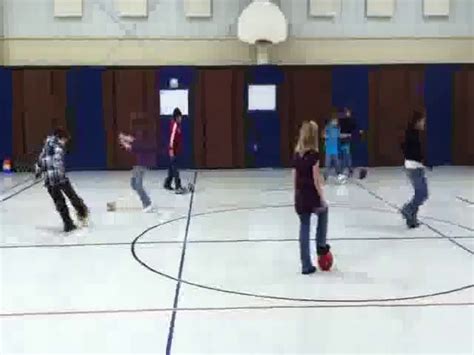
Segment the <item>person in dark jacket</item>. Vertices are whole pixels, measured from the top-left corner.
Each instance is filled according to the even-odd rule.
[[[427,181],[425,175],[425,169],[422,145],[421,144],[420,133],[425,129],[426,117],[425,112],[420,110],[415,110],[405,133],[405,139],[402,146],[405,160],[404,166],[408,177],[414,189],[414,195],[411,200],[404,205],[401,212],[409,228],[415,228],[419,226],[417,215],[419,208],[428,198],[428,192]]]
[[[339,121],[341,134],[340,150],[341,156],[341,170],[343,174],[347,168],[348,171],[347,177],[352,177],[353,173],[352,160],[352,141],[356,132],[356,125],[355,121],[352,116],[352,112],[348,107],[344,108],[344,113],[342,117]]]
[[[70,137],[68,133],[63,128],[56,128],[54,133],[46,138],[42,151],[39,156],[36,166],[36,175],[39,176],[45,174],[45,179],[44,184],[53,200],[58,211],[63,221],[65,232],[71,232],[77,228],[70,216],[67,204],[64,195],[69,199],[76,211],[80,222],[86,224],[89,213],[88,209],[81,198],[77,195],[68,178],[65,171],[65,147]]]
[[[135,154],[135,163],[133,167],[133,171],[131,181],[131,187],[138,195],[141,201],[145,213],[153,212],[152,202],[149,196],[143,186],[143,180],[146,170],[153,167],[156,162],[156,150],[155,145],[151,143],[147,136],[147,131],[144,127],[135,129],[134,135],[127,135],[123,133],[119,133],[119,142],[126,150]]]
[[[314,121],[304,122],[301,127],[298,142],[295,149],[293,174],[294,178],[295,200],[295,208],[300,220],[300,233],[299,237],[300,251],[300,256],[302,267],[302,274],[313,274],[316,270],[311,260],[309,243],[310,239],[310,223],[312,214],[317,214],[318,218],[316,237],[317,251],[318,257],[324,256],[329,253],[330,247],[326,240],[328,221],[328,207],[323,195],[323,179],[320,173],[319,163],[320,159],[318,145],[318,126]]]
[[[181,126],[182,118],[182,114],[179,108],[175,108],[173,113],[173,117],[171,122],[169,143],[168,150],[169,159],[170,159],[168,170],[168,175],[165,181],[164,187],[169,190],[173,190],[171,185],[173,180],[175,184],[175,191],[179,194],[184,192],[181,182],[178,165],[179,165],[179,157],[181,152],[182,140],[182,130]]]

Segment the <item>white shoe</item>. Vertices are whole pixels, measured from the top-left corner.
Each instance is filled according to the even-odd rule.
[[[154,209],[152,205],[150,205],[146,207],[143,209],[144,214],[145,213],[150,213],[154,212]]]
[[[347,177],[345,175],[341,174],[337,176],[337,180],[339,184],[345,184],[347,181]]]

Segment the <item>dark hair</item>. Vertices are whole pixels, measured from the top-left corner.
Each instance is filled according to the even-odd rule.
[[[423,109],[417,109],[413,111],[411,120],[410,121],[408,126],[412,129],[416,128],[417,124],[425,117],[425,110]]]
[[[177,119],[175,118],[182,116],[182,114],[179,108],[175,108],[173,112],[173,119]]]
[[[61,127],[58,127],[54,129],[53,135],[59,139],[64,139],[68,140],[70,139],[70,135],[69,134],[66,130]]]

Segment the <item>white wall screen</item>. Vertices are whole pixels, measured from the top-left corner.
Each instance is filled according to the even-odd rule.
[[[309,0],[309,12],[310,16],[319,17],[334,17],[338,15],[340,11],[341,5],[340,0]]]
[[[205,17],[207,18],[212,16],[212,0],[184,0],[185,15],[188,17]]]
[[[83,3],[82,5],[83,0],[54,0],[54,17],[81,17],[83,12]]]
[[[276,110],[276,85],[249,85],[248,90],[248,111],[272,111]]]
[[[179,108],[183,115],[188,115],[188,111],[189,101],[188,102],[189,90],[160,90],[160,115],[164,115],[168,116],[172,115],[175,108]]]
[[[394,15],[395,7],[395,0],[366,0],[366,17],[391,17]]]
[[[423,5],[423,12],[424,16],[449,16],[450,12],[450,0],[424,0]]]
[[[121,17],[147,17],[148,13],[148,0],[115,0],[115,5]]]

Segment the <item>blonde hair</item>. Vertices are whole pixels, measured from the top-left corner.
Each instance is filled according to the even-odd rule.
[[[298,141],[295,148],[295,153],[302,155],[308,151],[313,150],[317,152],[319,151],[318,142],[318,125],[313,121],[304,121],[300,129]]]

